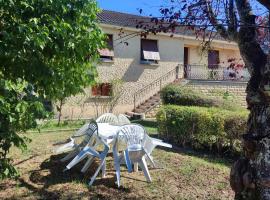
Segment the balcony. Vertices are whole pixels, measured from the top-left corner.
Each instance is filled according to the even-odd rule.
[[[184,70],[185,78],[189,79],[198,80],[208,80],[225,81],[223,80],[232,81],[247,81],[250,79],[250,75],[247,69],[247,68],[232,69],[221,65],[215,65],[211,66],[205,65],[194,64],[190,65],[185,65]]]

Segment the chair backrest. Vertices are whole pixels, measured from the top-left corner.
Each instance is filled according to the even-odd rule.
[[[98,136],[98,126],[96,121],[95,120],[91,120],[88,125],[88,129],[87,129],[86,133],[91,136],[92,136],[96,131]]]
[[[85,129],[85,133],[86,133],[84,138],[83,140],[80,144],[80,146],[85,146],[90,140],[95,132],[97,132],[98,135],[98,126],[95,120],[91,120],[88,125],[86,131]]]
[[[145,135],[143,143],[144,149],[148,154],[152,154],[151,153],[155,147],[155,144],[153,142],[151,137],[146,134]]]
[[[131,146],[137,145],[141,146],[145,136],[146,132],[144,128],[140,125],[134,124],[128,124],[130,125],[126,125],[122,126],[118,133],[118,137],[122,137],[124,138],[126,142],[128,147]]]
[[[130,120],[123,114],[119,114],[118,117],[118,122],[121,124],[131,124]]]
[[[97,118],[96,122],[99,123],[118,123],[118,119],[117,116],[113,115],[115,114],[110,113],[106,113]]]

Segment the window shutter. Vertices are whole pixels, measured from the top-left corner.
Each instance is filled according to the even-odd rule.
[[[147,60],[160,60],[160,57],[158,49],[157,40],[151,40],[145,39],[141,39],[141,58]]]
[[[94,87],[93,85],[91,90],[92,92],[92,96],[97,96],[98,94],[98,85],[94,85]]]
[[[101,95],[104,96],[110,96],[111,94],[111,84],[109,83],[103,83],[101,86]]]

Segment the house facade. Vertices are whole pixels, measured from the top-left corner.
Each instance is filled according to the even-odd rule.
[[[242,64],[242,60],[237,45],[234,43],[221,40],[213,40],[211,44],[211,50],[202,52],[201,44],[201,40],[196,39],[192,33],[180,32],[171,37],[171,34],[162,33],[156,34],[150,34],[145,38],[141,38],[140,31],[136,27],[138,20],[151,20],[149,18],[118,12],[104,10],[99,16],[100,25],[103,31],[108,37],[108,48],[100,50],[101,60],[97,67],[98,77],[97,79],[98,85],[85,89],[85,93],[68,98],[63,107],[62,114],[65,118],[89,118],[105,112],[112,111],[116,113],[123,113],[133,110],[134,106],[152,96],[167,84],[179,79],[184,78],[198,79],[203,78],[226,79],[230,72],[228,68],[232,59],[238,64]],[[118,82],[118,94],[113,94],[114,82]],[[238,77],[231,78],[243,78],[242,72]],[[117,97],[113,99],[112,94]]]

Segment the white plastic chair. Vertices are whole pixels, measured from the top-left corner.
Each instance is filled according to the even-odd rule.
[[[144,138],[146,134],[146,133],[143,127],[139,125],[129,124],[131,125],[124,125],[119,131],[115,140],[114,147],[113,145],[114,164],[116,172],[117,182],[118,188],[120,185],[120,157],[118,151],[118,140],[124,139],[127,145],[127,147],[125,151],[124,150],[124,155],[128,169],[129,172],[133,171],[132,170],[132,164],[137,163],[143,171],[147,181],[150,182],[152,181],[151,178],[147,165],[145,158],[146,157],[144,156],[149,157],[148,153],[145,150],[143,144]]]
[[[81,171],[84,172],[89,168],[93,161],[94,157],[96,157],[100,159],[100,164],[96,171],[92,177],[89,183],[90,187],[91,186],[96,178],[96,177],[101,169],[102,169],[102,176],[104,176],[106,168],[105,167],[105,160],[107,155],[109,151],[109,145],[98,136],[98,128],[97,123],[93,123],[93,121],[91,124],[95,133],[92,137],[96,140],[93,142],[90,143],[92,144],[87,144],[71,162],[66,166],[66,170],[68,170],[86,158],[88,158],[88,159]],[[103,145],[103,150],[100,152],[96,150],[98,149],[95,149],[101,145],[102,147]]]
[[[92,136],[93,132],[92,131],[94,130],[89,129],[89,126],[91,123],[92,122],[84,124],[78,131],[76,131],[70,138],[70,142],[67,143],[63,145],[56,149],[55,153],[70,152],[70,153],[63,158],[62,157],[61,162],[64,162],[68,160],[77,155],[77,154],[90,140]],[[83,141],[78,144],[76,142],[76,138],[81,137],[83,136],[85,136],[84,137]]]
[[[153,157],[151,155],[152,152],[156,146],[161,146],[169,148],[172,148],[172,145],[164,142],[162,140],[154,138],[151,137],[146,134],[144,138],[144,139],[143,143],[144,149],[148,154],[147,160],[152,164],[154,168],[157,168],[157,166],[153,159]]]
[[[106,113],[97,118],[96,122],[99,123],[118,123],[118,119],[117,116],[113,115],[115,114],[110,113]]]
[[[131,124],[131,123],[127,116],[123,114],[119,114],[118,116],[118,120],[119,124],[123,125],[127,124]]]

